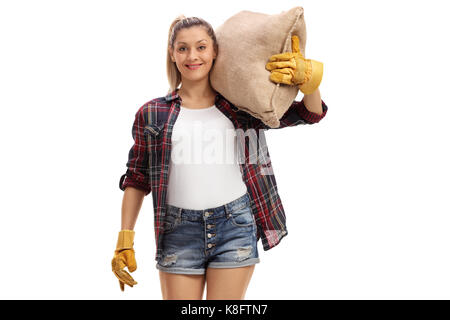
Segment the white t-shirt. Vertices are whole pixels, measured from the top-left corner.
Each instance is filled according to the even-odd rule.
[[[168,204],[186,209],[201,210],[221,206],[238,198],[247,192],[247,188],[242,178],[236,150],[236,132],[232,122],[214,105],[207,108],[193,109],[180,106],[180,112],[172,130],[172,145],[167,198]]]

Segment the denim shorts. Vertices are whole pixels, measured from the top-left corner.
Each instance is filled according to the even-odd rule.
[[[167,205],[166,215],[162,219],[162,255],[156,264],[156,268],[165,272],[183,274],[205,274],[207,268],[234,268],[252,265],[261,262],[258,255],[256,234],[257,228],[255,219],[250,206],[249,196],[246,192],[244,195],[222,206],[201,210],[186,209]]]

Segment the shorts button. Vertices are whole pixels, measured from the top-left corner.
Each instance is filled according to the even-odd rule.
[[[212,244],[210,242],[208,245],[208,248],[211,248],[212,246]]]
[[[212,227],[212,226],[208,224],[207,227],[209,229],[213,228]]]
[[[212,234],[211,236],[211,233],[208,233],[207,236],[209,238],[211,238]]]
[[[206,212],[205,215],[207,217],[208,217],[212,214],[210,212]]]

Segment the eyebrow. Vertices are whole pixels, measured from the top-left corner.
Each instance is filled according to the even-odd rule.
[[[185,42],[181,42],[177,41],[178,44],[188,44]],[[202,40],[197,41],[197,43],[201,42],[202,41],[208,41],[206,39],[202,39]]]

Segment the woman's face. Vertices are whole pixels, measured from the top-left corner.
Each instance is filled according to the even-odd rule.
[[[184,79],[188,79],[192,81],[197,81],[207,77],[212,66],[213,61],[216,57],[216,53],[214,50],[213,41],[202,26],[195,26],[189,28],[180,30],[178,33],[174,43],[174,50],[170,49],[172,61],[176,62],[177,67]],[[191,68],[187,65],[200,65],[196,67]]]

